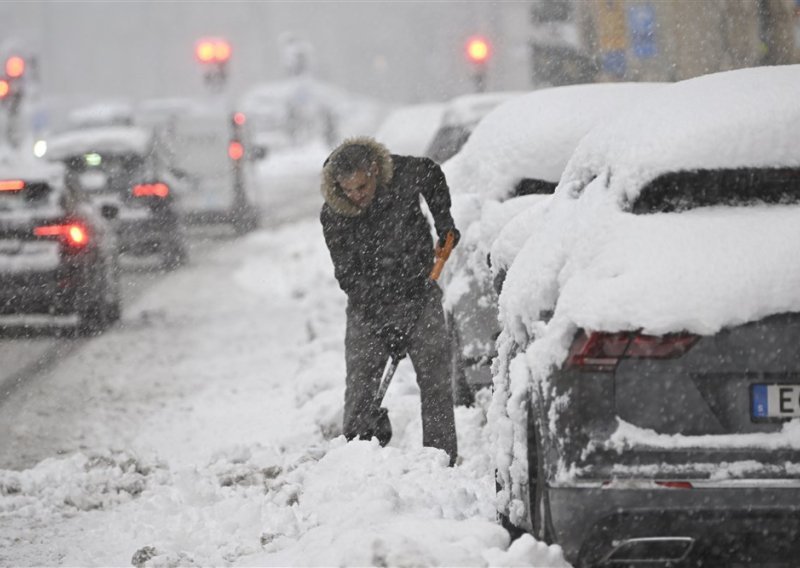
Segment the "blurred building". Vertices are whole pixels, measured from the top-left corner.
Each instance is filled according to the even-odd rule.
[[[531,45],[533,77],[555,85],[594,81],[675,81],[707,73],[752,66],[794,63],[800,61],[800,0],[673,0],[666,2],[651,0],[598,0],[590,2],[572,2],[568,0],[535,0],[531,8],[532,33]]]

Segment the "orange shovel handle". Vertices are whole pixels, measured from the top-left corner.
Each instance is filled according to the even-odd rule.
[[[435,281],[438,280],[445,263],[454,247],[455,236],[452,231],[449,231],[446,237],[444,246],[442,247],[437,246],[435,250],[435,257],[436,259],[432,270],[430,274],[430,278]]]

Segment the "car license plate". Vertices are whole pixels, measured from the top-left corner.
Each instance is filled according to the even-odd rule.
[[[800,417],[800,384],[753,384],[751,388],[751,414],[753,419],[758,420],[781,419],[788,419]]]
[[[0,254],[16,254],[20,251],[21,247],[21,242],[18,240],[0,240]]]

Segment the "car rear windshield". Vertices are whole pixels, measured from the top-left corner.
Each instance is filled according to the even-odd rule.
[[[76,188],[87,191],[98,191],[127,192],[138,182],[142,180],[145,163],[145,158],[137,154],[106,154],[93,153],[82,156],[76,156],[67,160],[68,178]],[[105,182],[101,184],[90,185],[81,182],[85,179],[81,174],[96,173],[105,175]]]
[[[25,183],[22,189],[18,190],[6,190],[0,191],[0,212],[11,211],[30,210],[48,206],[51,202],[52,191],[50,186],[46,183],[40,182]]]
[[[685,171],[665,174],[655,179],[643,189],[632,208],[632,212],[639,214],[681,211],[698,207],[718,205],[744,206],[762,203],[769,204],[787,204],[800,203],[800,168],[741,168],[737,169]]]

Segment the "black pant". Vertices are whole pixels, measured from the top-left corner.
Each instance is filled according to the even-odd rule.
[[[409,332],[408,353],[413,365],[421,394],[423,445],[441,449],[448,453],[453,464],[457,456],[457,445],[449,362],[450,346],[441,302],[442,292],[438,285],[430,285],[425,292],[421,302],[411,302],[422,310]],[[344,435],[350,439],[361,436],[370,431],[370,426],[367,422],[377,409],[374,399],[389,356],[387,348],[376,335],[376,324],[364,317],[360,310],[348,304],[345,346],[347,371],[344,416]]]

